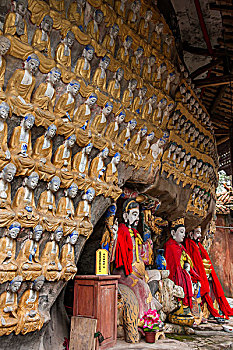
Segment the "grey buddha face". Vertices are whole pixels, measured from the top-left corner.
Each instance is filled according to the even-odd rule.
[[[76,184],[72,184],[70,188],[68,190],[68,197],[73,199],[74,198],[77,196],[78,190],[78,186]]]
[[[72,48],[73,45],[75,40],[74,34],[72,32],[68,32],[65,40],[66,43],[69,48]]]
[[[78,232],[74,231],[71,236],[69,240],[70,240],[70,244],[73,245],[75,245],[77,243],[78,237]]]
[[[43,229],[42,226],[38,225],[34,228],[33,232],[33,236],[32,237],[34,241],[39,242],[39,241],[41,238],[43,233]]]
[[[17,238],[20,231],[20,227],[19,225],[15,226],[13,224],[13,227],[9,229],[8,233],[8,237],[12,239],[16,239]]]
[[[18,36],[24,35],[24,28],[25,24],[23,20],[21,19],[23,18],[20,18],[16,26],[16,32]]]
[[[118,115],[116,118],[116,120],[120,125],[125,119],[125,115],[124,114],[120,114],[122,115]]]
[[[27,180],[27,187],[28,187],[32,190],[33,190],[37,187],[39,180],[39,176],[29,176]]]
[[[17,293],[19,290],[21,286],[21,281],[16,281],[18,280],[14,281],[14,280],[10,283],[10,287],[9,288],[12,293]]]
[[[102,156],[105,160],[108,156],[109,152],[108,148],[105,148],[102,152]]]
[[[186,227],[182,226],[180,227],[179,227],[175,230],[171,230],[171,234],[173,239],[178,243],[182,243],[185,237],[185,228]]]
[[[16,14],[17,12],[20,16],[24,17],[26,13],[27,9],[27,2],[24,0],[18,0],[16,4]]]
[[[51,191],[55,193],[56,192],[59,190],[60,186],[60,179],[56,178],[58,179],[51,179],[53,180],[49,183],[49,187]]]
[[[53,21],[51,17],[47,15],[48,16],[45,16],[41,24],[41,28],[47,33],[49,33],[51,30],[53,25]]]
[[[38,71],[39,65],[40,64],[38,60],[34,59],[30,59],[27,64],[27,68],[32,75],[33,73],[33,75]]]
[[[63,234],[63,230],[60,226],[54,233],[54,239],[56,242],[60,242],[61,238],[62,239]]]
[[[85,148],[85,152],[88,156],[91,152],[93,147],[93,144],[89,144],[91,145],[87,145]]]
[[[6,166],[5,167],[2,172],[3,176],[3,179],[8,182],[12,182],[16,173],[16,169],[15,165],[14,165],[11,163]]]
[[[0,117],[1,119],[6,120],[9,114],[9,107],[6,103],[2,103],[1,105],[0,103]]]
[[[60,71],[56,70],[52,70],[49,75],[49,81],[53,84],[51,85],[55,85],[60,81],[61,75]]]
[[[55,137],[57,129],[55,125],[54,124],[50,126],[47,131],[47,136],[51,139]]]
[[[118,156],[114,157],[113,162],[114,160],[114,164],[118,165],[120,163],[121,157],[120,155],[116,155]]]
[[[9,39],[5,37],[0,37],[0,55],[5,55],[8,51],[10,48],[11,44]]]
[[[148,23],[152,18],[152,11],[151,10],[147,10],[145,17],[145,19]]]
[[[90,61],[93,59],[94,54],[94,50],[93,49],[89,49],[88,51],[87,49],[85,55],[87,60]]]
[[[95,192],[93,188],[91,188],[87,191],[86,196],[86,198],[89,203],[91,203],[93,200],[95,196]]]
[[[75,144],[76,140],[76,136],[75,135],[71,135],[68,140],[68,146],[69,148],[73,148]]]
[[[44,284],[44,279],[37,279],[39,280],[35,280],[33,284],[33,289],[36,291],[40,291]]]

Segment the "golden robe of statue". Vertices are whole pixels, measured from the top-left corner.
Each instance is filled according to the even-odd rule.
[[[7,34],[18,37],[17,34],[17,28],[15,24],[16,20],[16,14],[15,12],[11,12],[7,14],[4,25],[3,31],[4,35]],[[24,23],[24,32],[22,36],[21,34],[19,38],[22,42],[27,43],[28,43],[28,37],[27,26],[26,22],[22,17],[21,19]]]
[[[16,260],[18,267],[18,274],[22,276],[24,281],[25,280],[34,280],[42,274],[42,267],[39,258],[39,243],[31,239],[29,239],[24,242],[22,247],[21,248]]]
[[[94,120],[92,121],[90,129],[91,129],[93,141],[94,146],[100,150],[101,150],[105,147],[106,143],[105,139],[103,137],[107,122],[106,118],[103,113],[102,114],[95,116]]]
[[[136,31],[137,31],[137,17],[135,13],[131,10],[130,10],[128,14],[127,24],[133,29]]]
[[[82,151],[76,153],[73,159],[72,166],[72,170],[77,172],[85,177],[88,176],[88,171],[89,167],[88,160],[88,155],[86,154]]]
[[[98,67],[95,72],[92,81],[92,85],[99,87],[101,90],[106,91],[106,73],[104,69],[101,69],[101,67]]]
[[[68,119],[67,114],[69,115],[69,119],[71,119],[72,120],[74,112],[75,104],[75,99],[72,97],[71,99],[68,92],[66,92],[59,98],[55,106],[54,111],[55,116],[56,114],[56,119],[55,123],[58,129],[58,133],[65,136],[66,137],[70,136],[71,134],[75,132],[75,130],[74,125],[70,121],[65,120]]]
[[[55,153],[53,161],[54,166],[59,169],[66,169],[69,171],[71,171],[71,162],[72,152],[65,144],[61,144],[63,145],[59,146]]]
[[[5,72],[6,68],[6,61],[3,56],[2,58],[1,56],[0,69],[0,91],[4,90],[3,89],[4,83]]]
[[[42,192],[39,198],[37,209],[39,212],[43,222],[42,225],[44,229],[51,232],[56,230],[60,224],[61,221],[56,217],[56,208],[55,197],[54,195],[51,191],[47,190],[43,192]]]
[[[118,186],[118,171],[116,166],[111,162],[107,165],[107,167],[105,176],[105,180],[107,183],[114,184],[116,186]]]
[[[80,57],[77,61],[75,69],[75,71],[74,71],[77,76],[81,77],[85,80],[89,82],[90,82],[91,67],[89,62],[83,57]]]
[[[132,107],[134,96],[132,91],[128,89],[127,88],[124,92],[122,100],[122,102],[125,107],[125,108],[129,108],[131,105]]]
[[[102,44],[104,48],[110,52],[112,52],[110,53],[114,56],[116,44],[115,45],[115,41],[113,38],[113,42],[112,44],[110,35],[107,34],[104,39]]]
[[[57,47],[55,54],[55,58],[56,62],[62,66],[64,66],[66,69],[71,70],[71,52],[70,48],[63,43],[60,43]]]
[[[81,13],[77,11],[77,4],[75,0],[73,3],[72,1],[69,7],[67,16],[71,23],[75,23],[78,27],[80,25],[84,27],[84,9],[81,10]]]
[[[43,135],[36,139],[36,141],[33,150],[33,158],[35,159],[36,165],[36,169],[39,175],[40,175],[40,179],[46,181],[50,181],[53,176],[54,176],[56,171],[56,167],[52,164],[51,160],[52,156],[52,152],[53,144],[52,140],[47,140],[47,138],[45,142],[45,135]]]
[[[88,239],[89,237],[93,231],[93,226],[91,222],[91,204],[86,200],[81,200],[78,204],[75,214],[75,219],[78,220],[78,230],[79,234],[87,237]]]
[[[138,114],[142,114],[143,106],[143,101],[144,103],[143,99],[142,99],[138,96],[136,96],[133,103],[132,110],[133,112]]]
[[[15,217],[15,212],[12,210],[11,205],[11,186],[9,182],[5,181],[3,180],[5,179],[0,179],[0,227],[5,227],[12,222],[12,221]]]
[[[75,276],[77,272],[77,268],[75,262],[74,246],[69,243],[67,243],[62,247],[61,254],[61,263],[62,267],[61,278],[67,281],[71,279]]]
[[[140,21],[138,30],[138,34],[143,37],[147,40],[149,35],[149,26],[148,22],[146,28],[145,25],[145,20],[143,17]]]
[[[48,58],[52,58],[51,53],[51,45],[50,38],[48,34],[46,36],[46,40],[42,40],[43,38],[43,34],[41,29],[37,28],[35,32],[32,40],[32,44],[31,44],[34,49],[36,49],[41,52],[46,52]]]
[[[128,51],[126,55],[125,48],[123,46],[119,48],[117,55],[117,59],[121,61],[127,65],[128,63],[129,65],[129,53]]]
[[[54,87],[49,83],[43,83],[38,86],[38,87],[33,96],[32,101],[37,108],[35,108],[35,122],[37,126],[42,126],[47,127],[55,121],[55,117],[53,113],[53,109],[55,104],[56,97],[56,93]]]
[[[118,15],[124,19],[126,16],[126,3],[124,4],[122,4],[121,0],[115,0],[115,2],[114,6],[115,10],[118,14]]]
[[[74,216],[75,212],[74,205],[72,199],[67,196],[65,197],[61,197],[58,203],[57,211],[56,214],[63,219],[63,223],[64,235],[70,234],[76,227],[78,222],[74,221]]]
[[[59,12],[64,12],[65,8],[65,5],[64,0],[49,0],[49,2],[50,8],[51,8]]]
[[[6,122],[1,122],[0,120],[0,172],[4,167],[5,165],[10,162],[10,159],[7,159],[6,156],[5,152],[8,151],[7,139],[8,131],[8,127]]]
[[[92,20],[88,23],[87,28],[87,32],[91,37],[93,39],[98,43],[99,41],[99,30],[98,25],[96,29],[95,30],[94,20]]]
[[[16,249],[16,240],[13,239],[9,237],[2,237],[0,240],[0,283],[3,283],[9,280],[9,281],[13,279],[16,275],[17,269],[17,264],[15,259]]]
[[[56,281],[60,279],[61,273],[61,269],[59,257],[59,247],[58,243],[54,240],[46,243],[45,247],[42,252],[40,260],[42,265],[42,270],[43,274],[48,281]]]
[[[109,83],[108,88],[107,87],[108,92],[114,99],[119,100],[120,98],[121,87],[119,82],[115,80],[111,80]]]
[[[0,336],[7,335],[8,335],[14,331],[18,323],[17,310],[18,305],[17,304],[17,293],[11,293],[7,291],[4,291],[0,296]],[[9,312],[5,312],[4,309],[6,308],[10,308],[13,309]]]

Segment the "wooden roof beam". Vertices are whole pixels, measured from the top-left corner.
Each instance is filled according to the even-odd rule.
[[[229,75],[225,75],[216,77],[212,77],[204,79],[197,79],[193,81],[193,82],[197,88],[201,88],[205,87],[214,86],[226,85],[233,81],[233,74],[227,74]]]
[[[211,56],[209,52],[208,51],[207,49],[202,48],[189,45],[186,41],[182,45],[184,51],[188,52],[192,54],[196,55],[207,56],[205,57]],[[221,49],[213,49],[213,54],[212,56],[215,57],[229,56],[233,56],[233,50],[229,50],[223,49],[219,48]]]
[[[210,3],[209,6],[210,10],[222,11],[226,12],[233,13],[233,6],[229,5],[225,5],[213,3]]]
[[[213,68],[217,66],[221,63],[222,63],[223,59],[223,57],[213,60],[209,63],[201,67],[200,67],[195,71],[191,73],[190,77],[193,79],[209,70],[209,69]]]

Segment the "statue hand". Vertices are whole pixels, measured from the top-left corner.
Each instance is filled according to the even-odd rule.
[[[92,136],[91,130],[89,130],[88,133],[88,137],[91,138]]]
[[[10,159],[11,158],[11,154],[9,150],[6,150],[5,154],[6,158],[6,159]]]
[[[21,156],[26,158],[27,156],[28,158],[28,154],[24,152],[21,152],[20,154]]]

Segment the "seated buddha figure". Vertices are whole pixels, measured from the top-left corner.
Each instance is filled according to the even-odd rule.
[[[54,176],[56,170],[55,166],[51,163],[53,144],[53,138],[55,137],[57,129],[54,123],[48,127],[48,128],[45,133],[45,134],[37,138],[33,148],[33,157],[36,163],[36,168],[40,177],[41,180],[47,181]]]
[[[0,173],[0,227],[2,227],[6,226],[14,219],[15,215],[14,211],[12,210],[11,203],[11,186],[10,184],[13,180],[16,173],[16,168],[14,164],[12,163],[8,163],[2,170]]]
[[[129,154],[126,159],[125,157],[123,160],[127,161],[130,165],[136,165],[138,161],[139,160],[140,160],[139,152],[139,148],[141,143],[143,139],[147,133],[147,128],[148,127],[144,126],[138,130],[138,132],[133,135],[131,139],[128,143],[126,147],[129,153]]]
[[[51,240],[47,242],[42,252],[40,260],[42,267],[42,272],[47,281],[56,281],[60,279],[61,274],[62,266],[59,259],[59,242],[61,241],[63,234],[63,230],[61,226],[59,226],[51,236]]]
[[[106,168],[104,160],[108,157],[109,153],[109,150],[106,146],[91,162],[89,174],[90,178],[94,179],[98,181],[104,181],[105,174],[106,170]]]
[[[152,18],[153,13],[152,12],[150,9],[148,9],[145,14],[145,17],[140,20],[138,31],[138,34],[143,37],[147,40],[149,35],[150,26],[149,24]]]
[[[153,131],[146,135],[146,137],[142,140],[138,149],[138,153],[141,159],[141,161],[139,162],[137,162],[136,166],[137,168],[142,167],[146,170],[148,170],[154,158],[152,154],[153,150],[151,143],[153,141],[154,137],[155,136]],[[154,152],[155,154],[155,149]]]
[[[104,48],[108,51],[114,56],[115,52],[116,44],[116,39],[119,33],[119,26],[116,24],[114,24],[110,29],[109,34],[105,34],[107,35],[105,36],[102,44]]]
[[[43,318],[39,312],[39,292],[43,286],[45,281],[45,278],[42,274],[31,283],[31,287],[25,291],[22,295],[18,304],[18,310],[17,314],[18,318],[18,324],[15,330],[16,335],[20,333],[24,335],[29,332],[33,332],[42,328],[43,324]]]
[[[83,78],[85,81],[90,83],[91,67],[90,63],[93,58],[94,54],[94,50],[93,46],[87,44],[83,51],[82,57],[78,59],[76,64],[75,71],[74,71],[77,76]]]
[[[72,149],[74,146],[76,141],[76,137],[75,134],[73,134],[67,138],[62,145],[58,147],[56,151],[53,159],[53,163],[56,168],[61,170],[61,172],[66,171],[71,171],[71,165]]]
[[[20,126],[15,127],[12,134],[10,139],[9,146],[11,153],[11,157],[13,162],[17,168],[17,175],[25,175],[33,171],[35,167],[35,163],[31,156],[32,154],[31,134],[31,130],[34,124],[35,118],[32,114],[27,114],[22,121]]]
[[[55,123],[58,129],[58,134],[64,135],[66,137],[71,135],[74,131],[74,127],[71,122],[72,122],[76,101],[76,97],[79,91],[80,87],[79,81],[73,80],[68,84],[67,88],[67,92],[62,95],[61,95],[56,104],[54,109],[54,113],[56,117]]]
[[[115,99],[118,100],[120,100],[121,90],[121,86],[120,82],[121,82],[124,76],[124,71],[122,68],[118,68],[114,76],[114,79],[110,81],[107,89],[109,94]]]
[[[153,122],[152,121],[154,112],[156,107],[157,101],[157,97],[154,93],[148,100],[145,105],[143,109],[142,115],[142,119]]]
[[[164,28],[164,24],[161,22],[157,22],[155,28],[154,32],[152,33],[151,42],[152,46],[156,48],[158,52],[161,52],[161,48],[162,36]]]
[[[71,71],[71,50],[75,40],[75,37],[72,31],[68,31],[65,37],[57,47],[56,50],[55,55],[55,59],[57,63],[59,68]]]
[[[142,61],[142,59],[144,52],[143,46],[142,48],[140,45],[134,53],[134,56],[132,56],[131,61],[131,65],[134,72],[138,75],[142,74],[141,73]]]
[[[4,101],[0,103],[0,170],[8,163],[9,163],[11,156],[10,152],[8,148],[7,142],[8,128],[6,121],[9,115],[10,109],[9,105],[5,102]]]
[[[130,27],[136,31],[137,31],[138,21],[138,19],[141,7],[141,2],[140,0],[136,0],[132,2],[130,11],[128,13],[127,23]]]
[[[81,201],[79,201],[75,214],[75,219],[78,220],[78,224],[77,229],[79,233],[79,234],[84,236],[88,239],[93,231],[93,226],[91,222],[91,204],[95,196],[95,192],[94,188],[90,187],[83,195]]]
[[[16,260],[18,267],[18,274],[22,276],[24,280],[33,280],[42,274],[42,267],[39,258],[39,242],[42,237],[43,229],[41,225],[37,225],[33,228],[33,232],[29,235],[28,239],[23,242]]]
[[[74,220],[75,212],[73,201],[73,200],[77,195],[78,191],[78,187],[76,183],[74,182],[73,182],[68,189],[65,190],[65,196],[61,197],[58,203],[56,214],[63,220],[63,225],[64,235],[66,235],[72,232],[75,228],[77,224]]]
[[[21,229],[21,225],[17,222],[13,222],[8,228],[6,235],[0,239],[0,273],[0,282],[3,283],[7,281],[11,281],[16,275],[18,266],[17,265],[15,258],[16,252],[16,240],[19,233]]]
[[[137,80],[133,78],[134,79],[130,79],[128,84],[128,88],[124,91],[122,99],[122,102],[125,108],[130,108],[132,106],[134,97],[134,91],[136,90],[137,86]]]
[[[110,122],[107,128],[104,136],[107,142],[107,143],[109,150],[109,155],[111,156],[115,154],[116,144],[119,131],[120,123],[121,125],[124,121],[126,116],[126,114],[123,109],[122,111],[121,109],[115,114],[115,118],[114,121]]]
[[[77,269],[75,259],[75,252],[74,247],[77,242],[79,235],[78,231],[75,230],[67,236],[66,242],[63,246],[61,250],[61,255],[60,259],[62,268],[61,275],[61,279],[63,279],[66,281],[70,281],[68,280],[73,279],[77,272]]]
[[[168,130],[174,130],[174,132],[177,128],[178,121],[182,114],[181,114],[180,110],[178,110],[176,109],[170,116],[169,121],[167,127]]]
[[[176,77],[175,73],[171,72],[170,72],[167,77],[167,79],[164,79],[162,83],[162,88],[165,93],[169,95],[170,95],[172,84],[175,81]]]
[[[162,122],[163,112],[167,105],[167,101],[166,98],[162,98],[157,104],[157,105],[152,118],[153,124],[157,125],[157,126],[161,124]]]
[[[146,64],[143,66],[142,77],[146,80],[150,82],[152,82],[154,79],[156,74],[154,70],[155,65],[156,61],[156,57],[153,55],[151,55],[147,60],[147,64]]]
[[[168,34],[165,37],[163,45],[163,50],[164,56],[168,58],[169,59],[171,59],[172,53],[172,47],[173,39],[172,35]]]
[[[86,1],[84,0],[73,0],[75,1],[71,1],[68,11],[67,16],[70,22],[75,25],[84,27],[84,18]]]
[[[171,115],[175,105],[173,102],[169,102],[171,103],[168,103],[163,112],[162,120],[160,128],[163,129],[165,129],[167,126],[168,120],[169,122],[170,115]]]
[[[118,178],[118,173],[117,166],[120,162],[121,158],[121,156],[119,152],[116,152],[111,161],[107,166],[106,171],[105,177],[105,181],[109,184],[111,184],[117,186],[118,186],[119,179]]]
[[[103,21],[104,16],[103,12],[99,9],[98,9],[94,11],[93,19],[88,23],[87,28],[87,32],[93,40],[94,39],[98,44],[100,37],[100,26]]]
[[[139,92],[137,97],[135,97],[132,108],[132,111],[137,114],[142,114],[143,107],[145,102],[145,99],[144,101],[147,92],[147,88],[148,87],[144,86],[143,87],[139,89]]]
[[[126,15],[126,6],[127,0],[115,0],[114,5],[115,11],[116,11],[118,15],[124,19],[125,19]]]
[[[154,78],[153,81],[153,86],[160,89],[162,88],[162,84],[165,79],[166,81],[167,73],[167,66],[165,62],[164,62],[160,64],[158,68]]]
[[[80,106],[77,109],[74,114],[73,120],[73,124],[78,128],[77,134],[79,131],[82,132],[78,129],[80,129],[84,131],[89,128],[89,124],[91,116],[91,111],[94,106],[96,103],[98,98],[96,94],[95,93],[91,93],[88,97],[86,101]]]
[[[175,100],[176,102],[180,102],[185,103],[185,96],[186,90],[186,86],[183,82],[179,87],[179,88],[175,96]]]
[[[44,54],[47,58],[52,58],[51,54],[51,50],[50,33],[52,29],[53,25],[53,20],[49,15],[45,15],[40,25],[40,28],[37,28],[34,34],[32,41],[32,47],[37,50]]]
[[[25,16],[27,11],[28,1],[26,0],[17,0],[15,4],[15,8],[13,12],[9,12],[6,17],[4,24],[3,31],[4,34],[9,34],[17,38],[23,42],[28,44],[28,37],[27,24],[25,20]]]
[[[33,106],[31,103],[31,96],[34,89],[36,80],[34,76],[38,69],[40,62],[36,54],[33,53],[29,55],[24,63],[24,69],[17,69],[13,74],[9,80],[6,88],[6,92],[8,99],[10,105],[14,113],[19,116],[24,116],[29,113],[33,111]]]
[[[77,181],[80,176],[83,180],[84,179],[88,177],[89,165],[89,156],[92,150],[93,146],[94,145],[90,142],[88,145],[83,148],[80,152],[76,153],[74,157],[73,156],[72,166],[72,170],[77,173],[78,173],[77,177]],[[79,182],[78,183],[79,189],[83,190],[85,188],[85,184],[86,182],[81,181]]]
[[[48,73],[47,82],[40,84],[35,92],[33,96],[32,101],[35,107],[35,124],[38,126],[42,126],[47,128],[49,125],[55,121],[55,117],[53,113],[56,98],[56,94],[55,87],[59,83],[61,76],[61,72],[59,68],[55,67]]]
[[[4,91],[3,90],[4,81],[6,66],[6,61],[4,57],[4,56],[9,50],[11,46],[11,43],[9,39],[1,35],[0,38],[0,92]]]
[[[106,143],[106,142],[103,138],[107,123],[107,118],[109,118],[113,109],[113,103],[109,101],[104,106],[100,115],[95,116],[92,122],[90,127],[92,135],[92,141],[95,147],[99,149],[103,149]]]
[[[127,65],[129,62],[130,53],[129,51],[132,45],[133,41],[132,37],[128,35],[127,35],[124,41],[123,40],[123,44],[118,51],[117,55],[117,59],[121,61]]]
[[[100,90],[105,91],[106,91],[106,84],[107,78],[106,71],[110,63],[110,59],[108,56],[104,56],[100,61],[99,66],[96,70],[93,77],[92,81],[92,85],[93,85],[99,88]]]
[[[137,123],[136,119],[133,119],[129,121],[126,127],[122,130],[117,139],[117,144],[121,149],[120,153],[123,154],[123,148],[124,150],[129,142],[130,142],[131,138],[132,131],[136,128],[137,124]]]

